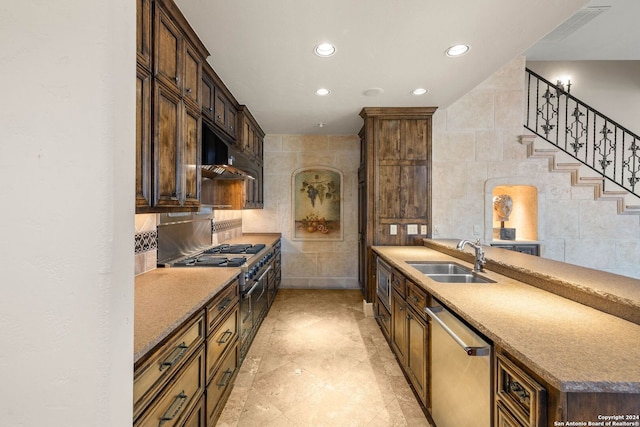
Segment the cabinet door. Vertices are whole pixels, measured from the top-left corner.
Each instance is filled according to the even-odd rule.
[[[184,155],[182,156],[184,160],[183,164],[185,180],[184,196],[183,205],[187,207],[198,207],[200,204],[200,184],[201,172],[199,166],[201,163],[201,149],[200,145],[201,137],[201,121],[200,114],[196,111],[186,108],[184,116]]]
[[[216,87],[215,89],[214,104],[214,119],[215,123],[222,129],[226,131],[226,123],[227,103],[227,99],[224,93],[220,89]]]
[[[408,310],[407,319],[408,342],[409,346],[407,354],[407,358],[406,369],[412,383],[424,406],[428,407],[427,397],[428,347],[428,327],[426,322],[412,310]]]
[[[400,206],[401,194],[404,190],[401,187],[401,170],[395,165],[380,165],[378,169],[378,186],[377,203],[378,207],[377,211],[381,219],[400,219]]]
[[[235,108],[229,100],[226,105],[225,120],[225,126],[227,131],[234,139],[237,135],[237,113]]]
[[[414,165],[400,166],[400,182],[399,191],[395,190],[400,194],[399,212],[396,213],[402,218],[412,218],[425,220],[427,215],[427,200],[425,190],[427,187],[427,169],[426,165],[419,165]]]
[[[137,31],[136,40],[137,60],[138,64],[143,65],[146,69],[150,69],[151,65],[151,48],[152,44],[151,35],[151,0],[137,0],[137,23],[136,27]]]
[[[200,111],[201,101],[201,64],[200,58],[194,48],[190,44],[185,42],[184,78],[183,87],[184,99]]]
[[[213,120],[214,116],[214,96],[215,92],[214,85],[213,81],[203,73],[202,84],[201,88],[202,94],[202,115],[212,120]]]
[[[180,207],[180,200],[178,193],[180,182],[180,130],[182,103],[178,95],[166,89],[161,84],[155,83],[154,143],[154,201],[154,205],[158,207]]]
[[[403,367],[407,362],[407,315],[408,315],[406,302],[394,292],[392,292],[391,301],[392,322],[391,323],[391,345]]]
[[[137,91],[136,99],[136,209],[141,209],[148,208],[151,204],[151,95],[151,77],[148,71],[139,66],[137,73],[136,87]]]
[[[161,81],[179,93],[181,82],[181,55],[182,37],[180,31],[160,6],[156,2],[154,52],[155,78]]]

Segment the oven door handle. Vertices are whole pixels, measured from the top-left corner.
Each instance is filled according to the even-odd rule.
[[[248,292],[246,292],[243,296],[243,298],[250,298],[252,293],[253,293],[259,284],[259,280],[256,280]]]
[[[261,275],[256,281],[256,282],[260,282],[268,272],[272,269],[272,265],[269,265],[268,267]]]

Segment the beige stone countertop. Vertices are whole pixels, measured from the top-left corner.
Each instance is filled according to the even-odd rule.
[[[192,267],[188,268],[159,268],[135,277],[134,312],[134,363],[137,361],[165,339],[174,330],[201,308],[223,288],[240,274],[240,268],[221,268]],[[264,244],[270,247],[281,237],[281,233],[250,233],[224,242],[232,244],[242,243],[249,244]]]
[[[483,245],[487,261],[486,268],[499,273],[581,303],[640,325],[640,280],[602,271],[503,249]],[[424,245],[469,262],[474,262],[473,249],[467,246],[464,253],[454,248],[460,240],[446,239],[434,240],[425,238]]]
[[[640,361],[638,349],[640,342],[640,325],[603,312],[503,275],[487,270],[480,274],[497,282],[485,284],[440,283],[430,279],[406,263],[406,261],[453,261],[473,269],[473,264],[434,249],[420,246],[375,246],[373,250],[386,259],[396,268],[460,316],[497,345],[501,346],[555,388],[565,392],[607,392],[640,393]]]
[[[240,268],[220,268],[193,267],[189,268],[159,268],[135,277],[134,310],[134,363],[162,341],[174,330],[201,308],[223,288],[240,274]]]

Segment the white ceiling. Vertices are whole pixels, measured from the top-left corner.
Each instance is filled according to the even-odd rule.
[[[586,4],[588,0],[488,0],[480,1],[458,0],[439,1],[433,0],[176,0],[177,4],[211,53],[210,63],[240,103],[247,105],[267,134],[355,134],[363,124],[358,114],[362,107],[438,106],[445,108],[509,61],[529,49],[534,59],[590,59],[577,54],[581,41],[588,44],[591,55],[596,55],[596,46],[605,51],[611,47],[576,32],[565,40],[568,44],[532,48],[534,44]],[[329,58],[319,58],[313,54],[314,45],[327,40],[337,46],[337,53]],[[468,43],[471,51],[461,58],[450,58],[444,55],[445,48],[458,43]],[[622,18],[612,8],[583,27],[584,32],[608,16]],[[607,0],[598,3],[632,5],[637,10],[639,0]],[[417,87],[426,87],[430,93],[414,97],[409,91]],[[377,96],[364,96],[363,91],[380,87],[385,91]],[[320,98],[314,92],[321,87],[331,89],[330,95]],[[614,20],[609,33],[621,38]],[[629,46],[637,52],[639,38]]]

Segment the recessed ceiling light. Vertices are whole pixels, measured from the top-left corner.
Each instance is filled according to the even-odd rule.
[[[455,57],[463,55],[468,52],[470,48],[468,45],[462,44],[458,44],[448,48],[445,52],[447,56],[451,57]]]
[[[320,122],[318,124],[317,122],[317,127],[322,128],[327,125],[325,124],[327,123]]]
[[[327,57],[331,56],[336,52],[336,48],[333,44],[327,43],[322,43],[317,45],[316,45],[314,49],[315,54],[321,57]]]
[[[429,92],[427,89],[423,88],[417,88],[412,91],[411,94],[417,96],[423,95]]]
[[[320,88],[314,93],[319,96],[325,96],[329,94],[330,92],[330,90],[325,88]]]

